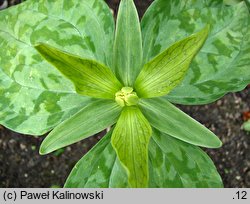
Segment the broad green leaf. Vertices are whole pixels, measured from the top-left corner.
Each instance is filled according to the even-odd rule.
[[[112,147],[110,138],[111,138],[112,131],[110,131],[101,140],[80,160],[76,164],[68,177],[64,187],[69,188],[105,188],[112,187],[110,188],[119,187],[128,187],[127,180],[127,176],[125,171],[120,164],[118,158],[117,160],[116,154]]]
[[[114,148],[121,163],[126,170],[130,187],[148,187],[148,147],[152,131],[150,125],[137,106],[128,106],[123,108],[123,110],[115,127],[112,136],[111,141],[113,148]]]
[[[141,32],[139,20],[136,8],[134,4],[133,0],[121,0],[118,13],[116,30],[114,48],[113,68],[119,80],[122,82],[124,86],[128,86],[133,87],[134,82],[136,78],[140,71],[142,64],[142,47]]]
[[[135,87],[139,96],[143,98],[150,98],[154,97],[163,96],[167,94],[181,82],[186,74],[187,71],[192,60],[196,54],[202,46],[206,39],[209,31],[209,26],[206,26],[205,28],[198,32],[182,40],[177,42],[171,46],[152,60],[146,64],[144,66],[137,79],[136,78]]]
[[[40,154],[47,154],[58,149],[74,143],[93,135],[101,131],[107,127],[114,124],[117,120],[121,111],[121,107],[112,100],[107,100],[99,99],[101,100],[96,100],[81,110],[70,118],[59,125],[51,131],[42,143],[40,149]]]
[[[217,6],[218,8],[223,6],[223,0],[167,0],[169,1],[161,0],[155,0],[148,9],[144,15],[142,19],[141,25],[143,45],[143,60],[144,64],[151,60],[161,52],[163,51],[172,44],[181,39],[187,36],[188,34],[179,36],[178,30],[178,28],[183,28],[185,25],[178,20],[170,22],[171,28],[168,24],[168,20],[171,20],[171,17],[174,17],[183,11],[191,9],[202,9],[208,7],[212,8]],[[168,37],[166,37],[166,32],[168,33]],[[189,24],[187,24],[186,27],[187,29]],[[192,34],[196,31],[192,31],[194,32],[190,34]],[[202,27],[198,28],[201,29]],[[192,29],[192,27],[189,28]]]
[[[216,100],[227,93],[242,90],[250,81],[250,60],[250,37],[249,12],[244,2],[231,6],[217,6],[207,7],[205,3],[203,7],[198,7],[197,4],[185,7],[174,1],[157,0],[147,12],[143,18],[142,23],[144,62],[153,58],[175,42],[199,30],[207,24],[211,26],[208,38],[200,51],[191,64],[188,72],[182,83],[166,96],[172,102],[183,104],[205,104]],[[188,3],[193,1],[187,0]],[[168,35],[166,38],[166,31]]]
[[[56,0],[30,0],[19,5],[0,12],[0,124],[18,132],[35,135],[39,135],[43,134],[84,107],[91,99],[77,95],[71,82],[44,60],[34,48],[33,46],[39,42],[47,43],[57,48],[85,58],[96,60],[108,66],[111,66],[113,44],[114,22],[112,14],[104,1],[88,0]]]
[[[140,101],[140,106],[143,113],[153,127],[163,132],[181,140],[194,145],[203,146],[201,147],[217,148],[221,146],[222,144],[218,137],[208,129],[192,118],[183,112],[163,98],[154,98],[152,99],[144,99]]]
[[[169,1],[163,0],[155,0],[148,9],[144,15],[142,19],[141,25],[143,45],[143,64],[144,64],[151,60],[160,53],[162,52],[172,44],[181,39],[189,35],[187,34],[177,38],[178,32],[178,28],[182,28],[185,25],[178,21],[172,21],[168,27],[167,26],[169,18],[179,14],[182,10],[197,9],[202,9],[208,7],[222,7],[223,3],[223,0],[167,0]],[[167,37],[165,36],[167,32]],[[202,27],[198,28],[201,29]]]
[[[207,155],[207,154],[198,147],[188,144],[158,131],[154,129],[152,138],[149,147],[150,175],[149,186],[155,188],[161,187],[162,188],[182,188],[180,187],[189,188],[214,188],[223,187],[222,181],[220,176],[217,171],[211,159]]]
[[[113,74],[111,70],[107,67],[95,61],[87,59],[83,59],[81,58],[59,50],[55,48],[45,44],[40,44],[35,47],[44,58],[50,63],[54,66],[63,74],[74,83],[76,92],[82,95],[91,97],[100,98],[114,99],[116,92],[120,90],[122,86]]]

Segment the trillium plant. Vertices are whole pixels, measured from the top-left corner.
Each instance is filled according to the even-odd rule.
[[[212,161],[200,147],[219,148],[222,144],[218,137],[204,126],[187,115],[171,103],[190,105],[205,104],[215,101],[227,93],[242,90],[250,81],[250,23],[248,6],[243,2],[225,6],[222,0],[155,0],[149,8],[140,22],[133,0],[121,0],[115,27],[113,15],[104,0],[43,0],[39,1],[29,0],[19,5],[0,12],[0,123],[10,129],[24,134],[41,135],[51,130],[41,145],[40,154],[47,154],[91,136],[103,130],[108,129],[107,133],[74,167],[66,182],[64,187],[223,187],[222,181]]]

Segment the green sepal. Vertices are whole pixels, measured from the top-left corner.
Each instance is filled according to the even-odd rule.
[[[111,142],[123,167],[125,168],[128,175],[128,180],[130,187],[141,187],[148,187],[148,147],[152,131],[149,123],[143,115],[137,106],[128,106],[123,108],[123,110],[115,127],[112,135]]]
[[[141,69],[142,63],[142,41],[140,25],[139,19],[136,8],[134,4],[133,0],[121,0],[118,13],[117,19],[117,23],[115,37],[114,47],[113,68],[115,72],[118,79],[122,82],[124,86],[128,86],[133,87],[134,82],[139,73]]]
[[[167,49],[157,56],[151,61],[145,64],[137,79],[135,83],[135,88],[139,96],[143,98],[149,98],[163,96],[167,94],[179,84],[183,79],[187,71],[192,60],[202,46],[206,39],[208,35],[209,30],[209,26],[207,26],[200,31],[182,40],[175,43]]]
[[[189,116],[173,105],[164,98],[153,98],[151,99],[142,99],[139,104],[143,113],[152,126],[161,131],[176,138],[191,144],[211,148],[218,148],[222,146],[222,143],[216,135],[204,126]]]
[[[121,88],[121,84],[116,78],[112,72],[109,68],[93,60],[88,59],[84,59],[79,57],[65,52],[46,44],[40,44],[35,46],[37,50],[45,59],[59,70],[62,74],[73,82],[75,86],[76,92],[82,95],[87,96],[98,98],[102,98],[113,99],[117,91]]]
[[[40,154],[47,154],[58,149],[74,143],[93,135],[101,131],[107,127],[113,125],[117,120],[121,111],[121,107],[112,100],[107,100],[99,99],[94,101],[85,107],[77,113],[59,125],[51,131],[42,143],[40,149]]]

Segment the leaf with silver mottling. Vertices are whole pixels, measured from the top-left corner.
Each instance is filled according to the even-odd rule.
[[[166,134],[160,132],[154,129],[152,138],[149,147],[149,158],[150,164],[149,168],[150,174],[149,186],[155,188],[161,187],[162,188],[219,188],[223,187],[223,184],[221,178],[216,169],[212,161],[207,154],[198,147],[186,143],[172,137]]]
[[[64,187],[69,188],[105,188],[112,187],[110,188],[119,187],[128,187],[127,180],[127,176],[125,171],[121,165],[111,144],[111,137],[112,131],[110,131],[80,160],[77,163],[73,169],[68,177]]]
[[[88,0],[89,1],[73,0],[42,0],[38,1],[34,0],[30,0],[19,5],[7,9],[0,12],[0,117],[0,124],[1,124],[17,132],[34,135],[41,135],[47,132],[61,122],[73,115],[91,101],[91,99],[76,94],[74,87],[71,82],[64,78],[59,71],[55,69],[39,55],[33,46],[39,42],[47,43],[57,48],[81,57],[95,60],[101,62],[107,66],[111,66],[113,44],[114,20],[110,10],[104,1]]]
[[[190,188],[210,188],[223,187],[222,181],[213,163],[206,153],[198,147],[188,144],[158,131],[154,129],[149,145],[149,188],[179,188],[183,187]],[[86,187],[93,188],[99,188],[116,187],[121,188],[128,187],[126,171],[122,167],[116,156],[116,154],[110,143],[111,132],[109,132],[101,141],[76,164],[68,178],[64,187],[74,188],[72,187],[82,188]]]
[[[171,102],[183,104],[204,104],[212,102],[229,92],[234,92],[244,89],[246,85],[250,83],[250,60],[249,62],[250,54],[250,17],[248,9],[244,2],[231,6],[226,6],[222,4],[207,7],[206,3],[200,3],[204,6],[200,6],[196,3],[192,6],[185,6],[179,1],[172,1],[156,0],[147,12],[143,18],[142,23],[144,62],[148,61],[171,45],[173,43],[199,30],[207,24],[211,25],[209,36],[201,50],[191,64],[188,72],[182,83],[166,96]],[[194,2],[188,0],[184,2]],[[166,38],[166,31],[168,35]]]

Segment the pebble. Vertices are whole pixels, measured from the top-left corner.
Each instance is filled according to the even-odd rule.
[[[26,145],[25,145],[21,143],[20,146],[21,150],[25,150],[26,149]]]
[[[236,176],[236,179],[239,180],[241,179],[241,176]]]

